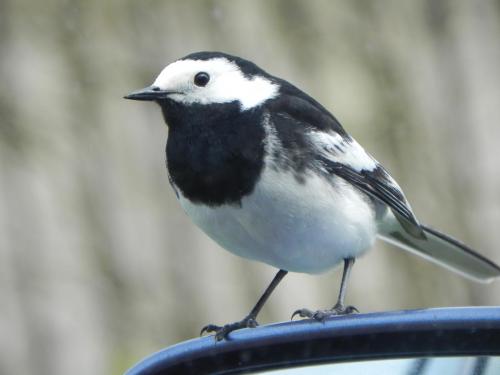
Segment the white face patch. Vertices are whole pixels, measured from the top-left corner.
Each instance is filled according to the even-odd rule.
[[[171,90],[177,93],[168,95],[172,100],[186,104],[195,103],[204,104],[227,103],[239,100],[242,110],[246,110],[259,105],[268,100],[273,98],[278,94],[279,86],[263,76],[256,76],[249,78],[244,75],[236,64],[224,58],[216,58],[208,60],[179,60],[165,67],[153,84],[163,90]],[[195,85],[194,78],[198,72],[206,72],[210,77],[209,83],[202,87]]]

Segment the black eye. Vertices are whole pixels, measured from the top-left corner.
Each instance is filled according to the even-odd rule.
[[[195,75],[194,80],[195,85],[202,87],[207,85],[206,84],[210,81],[210,76],[205,72],[200,72]]]

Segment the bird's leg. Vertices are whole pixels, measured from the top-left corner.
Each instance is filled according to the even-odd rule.
[[[339,314],[349,314],[355,312],[360,312],[353,306],[345,306],[344,303],[347,284],[352,268],[355,262],[355,258],[348,258],[344,260],[344,267],[343,272],[339,294],[337,301],[337,303],[333,306],[331,310],[335,311]]]
[[[261,309],[275,288],[288,272],[280,269],[271,282],[248,315],[240,321],[224,325],[225,326],[219,326],[212,324],[207,325],[202,328],[200,335],[214,332],[216,341],[219,341],[223,339],[227,339],[230,332],[243,328],[254,328],[258,325],[256,318]]]
[[[348,258],[344,260],[344,266],[340,289],[337,301],[335,305],[329,310],[321,310],[313,311],[305,308],[297,310],[292,314],[292,318],[297,315],[301,317],[305,317],[314,319],[320,321],[322,321],[328,317],[333,316],[344,315],[354,313],[359,311],[353,306],[345,306],[344,303],[345,295],[348,281],[353,264],[354,266],[355,258]]]

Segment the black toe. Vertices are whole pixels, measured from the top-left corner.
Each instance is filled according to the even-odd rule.
[[[258,322],[252,317],[247,317],[243,319],[243,320],[221,326],[210,324],[202,328],[200,335],[202,335],[205,333],[215,333],[214,337],[215,337],[216,341],[220,341],[225,339],[227,340],[229,339],[228,335],[232,332],[244,328],[254,328],[258,326]]]
[[[349,306],[335,305],[332,309],[328,310],[318,310],[314,311],[306,308],[296,310],[292,315],[291,319],[298,315],[302,318],[306,318],[313,319],[317,321],[322,322],[327,318],[350,314],[355,313],[359,313],[358,309],[353,306]]]

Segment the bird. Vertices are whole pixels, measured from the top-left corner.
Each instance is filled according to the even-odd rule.
[[[126,99],[155,102],[159,105],[168,128],[166,159],[169,181],[182,208],[195,224],[225,250],[244,258],[265,263],[279,270],[251,311],[242,320],[223,325],[207,324],[200,333],[214,333],[216,340],[229,339],[229,334],[238,329],[256,327],[258,314],[273,291],[288,272],[321,274],[343,263],[343,272],[337,301],[331,309],[313,310],[305,308],[295,311],[293,315],[320,321],[335,316],[359,312],[356,308],[345,304],[346,287],[355,260],[371,249],[377,237],[475,281],[489,282],[500,276],[500,267],[459,241],[419,222],[401,188],[388,171],[357,142],[325,107],[303,91],[287,81],[270,74],[249,60],[221,52],[204,51],[192,53],[167,65],[150,86],[126,95]]]

